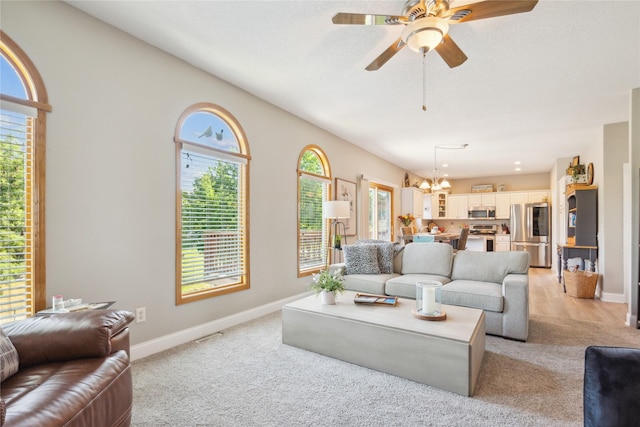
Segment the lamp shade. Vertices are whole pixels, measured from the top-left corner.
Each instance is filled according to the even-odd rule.
[[[350,218],[350,201],[324,201],[323,204],[323,218]]]

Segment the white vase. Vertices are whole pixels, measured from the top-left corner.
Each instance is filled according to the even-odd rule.
[[[335,305],[336,303],[335,295],[335,291],[328,291],[322,290],[320,293],[321,303],[325,305]]]

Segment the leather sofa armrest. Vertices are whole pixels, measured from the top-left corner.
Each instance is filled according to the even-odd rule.
[[[104,357],[112,352],[112,338],[127,329],[127,325],[133,321],[134,317],[133,313],[122,310],[92,310],[86,311],[33,317],[4,325],[3,328],[18,352],[20,369],[30,366],[47,363],[90,357]]]

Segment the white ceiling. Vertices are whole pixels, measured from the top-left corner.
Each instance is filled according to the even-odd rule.
[[[629,120],[629,90],[640,87],[640,1],[561,1],[541,0],[531,12],[452,25],[449,34],[470,59],[451,70],[434,51],[427,56],[427,112],[422,111],[422,56],[405,47],[378,71],[368,72],[364,68],[398,37],[403,26],[373,26],[333,25],[331,19],[337,12],[400,14],[405,1],[261,1],[67,1],[73,6],[182,59],[336,135],[406,169],[420,174],[433,169],[434,145],[469,143],[465,151],[438,150],[438,161],[449,163],[448,172],[453,179],[514,174],[514,161],[521,161],[521,173],[549,172],[556,158],[572,157],[599,138],[604,124]],[[474,2],[454,0],[451,7]]]

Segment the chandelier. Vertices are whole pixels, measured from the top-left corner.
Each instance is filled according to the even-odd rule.
[[[434,148],[434,168],[431,173],[429,177],[425,177],[419,187],[420,188],[425,190],[430,189],[434,191],[450,188],[452,186],[447,179],[446,174],[441,176],[437,166],[437,149],[462,149],[466,148],[469,144],[452,145],[436,145]]]

